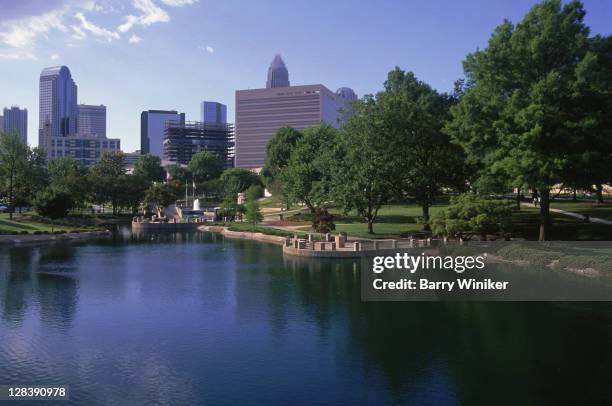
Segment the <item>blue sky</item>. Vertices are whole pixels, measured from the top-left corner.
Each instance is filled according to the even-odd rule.
[[[228,121],[234,121],[234,90],[265,86],[267,68],[275,53],[280,53],[286,62],[292,84],[321,83],[334,90],[342,86],[352,87],[360,96],[380,89],[388,71],[397,65],[442,91],[451,90],[454,80],[462,76],[462,61],[467,53],[485,46],[492,31],[505,18],[517,22],[536,1],[430,0],[361,1],[233,0],[0,0],[0,107],[14,105],[29,108],[29,143],[36,146],[38,122],[38,78],[43,66],[68,65],[77,84],[80,103],[106,104],[108,136],[121,138],[123,151],[130,152],[139,148],[140,111],[148,109],[174,109],[186,113],[188,119],[199,120],[199,102],[205,99],[228,104]],[[585,0],[586,22],[595,34],[612,34],[612,3],[607,0]]]

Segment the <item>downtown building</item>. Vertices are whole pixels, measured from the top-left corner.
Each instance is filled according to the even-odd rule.
[[[120,152],[120,139],[106,139],[106,106],[77,105],[77,86],[72,77],[69,69],[65,66],[54,67],[44,68],[40,76],[39,97],[39,147],[44,148],[50,158],[61,157],[71,157],[87,165],[97,162],[103,153],[108,152],[115,153]]]
[[[167,121],[165,126],[163,147],[164,151],[164,160],[176,164],[188,164],[195,153],[203,151],[208,151],[220,157],[226,168],[234,167],[234,130],[233,125],[227,123],[226,112],[226,106],[220,103],[204,101],[201,105],[201,121]]]
[[[0,118],[2,118],[0,125],[0,130],[6,134],[18,134],[23,144],[27,146],[27,109],[21,109],[17,106],[13,106],[10,108],[3,108],[3,114]]]
[[[280,55],[276,55],[268,70],[266,88],[245,90],[237,90],[235,96],[236,115],[235,128],[235,166],[259,171],[263,166],[265,160],[266,146],[280,128],[290,126],[300,131],[324,123],[337,127],[347,118],[351,103],[358,98],[350,88],[343,87],[333,92],[321,84],[294,86],[290,86],[288,71]]]
[[[106,106],[102,105],[95,105],[77,104],[77,133],[83,135],[91,135],[101,137],[106,137]]]
[[[185,114],[172,110],[149,110],[141,112],[141,121],[140,150],[142,155],[149,154],[156,156],[163,160],[164,158],[164,140],[166,123],[171,122],[185,123]]]

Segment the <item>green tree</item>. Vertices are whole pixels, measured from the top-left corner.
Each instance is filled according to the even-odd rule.
[[[366,96],[361,100],[354,102],[351,117],[343,127],[340,133],[338,147],[342,158],[333,163],[333,180],[332,195],[336,203],[341,206],[345,214],[354,209],[368,223],[368,233],[374,234],[373,226],[381,206],[388,203],[393,196],[396,160],[391,158],[397,153],[392,150],[389,137],[392,133],[385,131],[381,121],[380,107],[375,98],[371,96]],[[326,217],[324,212],[321,216]]]
[[[180,183],[184,187],[185,183],[191,183],[191,174],[188,168],[178,164],[167,167],[168,173],[171,179]]]
[[[138,158],[134,166],[133,174],[138,176],[143,179],[144,179],[150,183],[157,182],[161,182],[165,180],[166,174],[165,170],[161,165],[161,159],[154,155],[149,154],[145,154]]]
[[[150,179],[140,175],[135,174],[131,175],[123,175],[120,179],[122,193],[120,195],[118,204],[121,207],[130,209],[133,215],[137,213],[140,205],[144,200],[146,192],[151,185]]]
[[[201,183],[219,178],[223,171],[223,160],[218,156],[208,151],[202,151],[193,155],[191,160],[188,165],[188,168],[193,177],[193,180],[197,183]]]
[[[113,214],[117,214],[117,211],[123,190],[123,178],[125,174],[124,161],[124,157],[122,153],[104,153],[98,162],[93,165],[90,172],[90,181],[93,186],[91,191],[94,202],[102,205],[107,202],[111,203]]]
[[[512,224],[511,220],[512,216],[512,204],[504,200],[494,200],[483,198],[471,193],[467,193],[452,198],[450,206],[436,214],[432,220],[432,230],[435,235],[446,236],[461,238],[467,240],[471,239],[474,235],[478,235],[483,241],[487,239],[487,235],[505,234],[509,232]]]
[[[280,176],[290,201],[303,202],[313,214],[316,208],[321,206],[330,200],[332,181],[332,169],[334,161],[339,158],[335,155],[338,151],[337,145],[338,139],[338,130],[327,124],[320,124],[319,126],[306,129],[293,150],[288,164],[282,172]]]
[[[469,161],[478,163],[483,169],[482,174],[497,173],[505,175],[511,184],[536,189],[541,198],[539,240],[548,240],[550,236],[550,188],[565,181],[571,166],[576,164],[576,154],[580,154],[588,143],[584,131],[577,131],[575,122],[577,117],[576,101],[580,98],[574,91],[577,83],[579,67],[585,63],[589,51],[588,29],[583,22],[585,13],[581,2],[573,1],[564,5],[558,0],[547,0],[533,7],[517,26],[507,21],[497,27],[489,41],[487,48],[468,55],[464,63],[468,87],[459,104],[452,109],[453,119],[447,128],[454,138],[465,150]]]
[[[145,205],[157,207],[157,214],[161,216],[163,209],[175,202],[179,195],[179,191],[177,186],[169,183],[164,184],[156,183],[148,188],[145,194],[144,201]]]
[[[389,141],[387,158],[395,170],[389,173],[402,195],[412,197],[421,206],[424,226],[425,230],[429,229],[429,209],[446,186],[461,189],[465,186],[464,163],[461,149],[450,142],[450,137],[443,132],[444,125],[449,116],[449,109],[454,100],[451,96],[440,94],[425,83],[420,81],[410,72],[404,72],[397,68],[390,72],[384,86],[384,91],[377,94],[377,101],[380,106],[382,127],[381,132]]]
[[[245,204],[246,211],[245,216],[247,221],[252,224],[253,227],[264,219],[260,209],[258,199],[258,194],[261,193],[257,190],[257,186],[251,186],[246,192],[246,206]]]
[[[37,194],[34,200],[34,206],[37,213],[52,220],[52,233],[53,231],[53,222],[57,219],[66,217],[69,211],[74,205],[74,200],[69,192],[61,189],[53,188],[46,188]]]
[[[259,177],[253,172],[249,170],[241,168],[230,168],[223,172],[220,178],[220,182],[223,188],[225,198],[226,197],[235,200],[237,194],[245,191],[252,186],[261,184]]]
[[[26,180],[28,172],[28,157],[30,153],[29,149],[26,145],[22,143],[18,134],[0,134],[0,190],[2,194],[7,200],[9,208],[9,215],[12,220],[15,203],[20,196],[17,196],[19,188],[18,179]]]
[[[283,127],[278,130],[274,137],[270,140],[266,146],[266,156],[264,166],[261,172],[261,176],[266,187],[274,196],[278,197],[284,202],[287,209],[289,209],[291,203],[288,199],[280,174],[288,164],[292,152],[296,145],[298,140],[302,138],[303,134],[291,127]]]
[[[90,187],[88,176],[89,170],[85,165],[71,157],[57,157],[50,160],[48,164],[49,184],[51,188],[63,190],[67,192],[71,195],[76,207],[83,207],[89,193]]]

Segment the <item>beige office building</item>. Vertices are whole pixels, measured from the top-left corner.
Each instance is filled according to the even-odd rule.
[[[334,93],[321,84],[298,86],[282,86],[289,83],[284,64],[280,56],[276,56],[269,70],[267,88],[236,91],[235,150],[235,167],[254,169],[260,169],[264,166],[266,145],[281,127],[288,126],[300,130],[319,125],[322,121],[334,126],[339,126],[339,121],[344,116],[337,110],[348,107],[349,102],[357,99],[353,91],[347,88],[341,88],[338,92]],[[278,77],[284,79],[279,82]]]

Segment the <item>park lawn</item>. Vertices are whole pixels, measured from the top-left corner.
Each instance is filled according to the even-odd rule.
[[[367,234],[367,224],[355,215],[344,216],[340,215],[335,219],[336,227],[333,233],[346,232],[351,237],[376,239],[397,238],[404,238],[410,235],[422,234],[422,225],[415,220],[421,215],[420,207],[413,205],[390,205],[381,209],[378,220],[374,225],[374,235]],[[551,213],[553,221],[552,234],[552,240],[571,241],[583,240],[588,241],[612,241],[612,226],[593,223],[587,223],[565,215],[555,213]],[[537,240],[539,232],[539,209],[523,207],[520,211],[515,211],[513,215],[513,238],[532,240]],[[431,215],[443,209],[447,205],[441,204],[430,208]],[[298,230],[306,232],[311,231],[310,226],[306,225]]]
[[[52,228],[50,223],[43,222],[32,219],[32,213],[14,213],[11,221],[8,213],[0,213],[0,233],[20,233],[27,232],[31,234],[37,232],[51,232]],[[59,225],[53,226],[53,231],[63,231],[68,232],[76,228],[74,227],[68,227]]]
[[[421,207],[415,204],[395,204],[383,206],[379,211],[378,217],[373,226],[375,234],[369,234],[366,222],[354,212],[344,215],[338,208],[331,208],[330,211],[334,216],[334,222],[336,226],[334,233],[345,232],[351,237],[377,239],[400,238],[405,238],[413,234],[422,234],[422,225],[417,221],[422,215]],[[446,204],[435,204],[430,209],[430,216],[449,206]],[[310,216],[308,212],[290,217],[287,219],[310,221]],[[311,231],[310,226],[306,226],[299,229],[302,231]]]
[[[612,220],[612,204],[608,203],[599,205],[594,202],[577,201],[579,202],[557,200],[552,202],[551,203],[551,207],[557,209],[578,213],[583,215],[587,214],[593,217],[604,218],[602,219]]]
[[[612,241],[612,226],[594,223],[586,223],[578,219],[557,213],[551,213],[552,221],[551,240],[564,241]],[[515,211],[513,215],[513,236],[516,238],[522,238],[528,240],[537,240],[539,232],[539,209],[528,207],[530,208],[523,208],[519,211]]]

